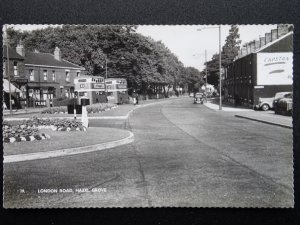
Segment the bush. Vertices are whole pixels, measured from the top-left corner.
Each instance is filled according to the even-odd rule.
[[[49,114],[62,113],[66,113],[67,111],[67,107],[65,106],[61,106],[59,107],[52,107],[44,109],[41,113],[45,114]]]
[[[90,113],[98,113],[102,112],[106,110],[108,110],[115,106],[114,104],[110,103],[98,103],[94,104],[87,106],[87,112]]]
[[[97,104],[88,105],[87,108],[87,112],[90,113],[99,113],[104,111],[107,110],[112,109],[110,108],[115,107],[115,104],[109,103],[95,103]],[[64,113],[67,113],[68,111],[66,106],[61,106],[59,107],[53,107],[44,109],[41,113],[46,114]]]
[[[57,107],[60,106],[68,106],[66,105],[76,104],[77,102],[77,98],[57,98],[53,99],[53,106]]]

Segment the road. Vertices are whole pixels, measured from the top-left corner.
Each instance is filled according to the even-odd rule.
[[[192,98],[180,98],[135,110],[126,121],[92,121],[90,126],[109,126],[132,130],[135,136],[134,143],[103,151],[50,159],[4,164],[5,176],[4,199],[5,207],[153,207],[157,206],[204,207],[293,207],[292,130],[234,117],[231,113],[220,112],[211,110],[202,105],[192,105]],[[82,188],[106,188],[96,192],[68,193],[49,193],[39,194],[38,190],[51,188],[77,189]],[[24,193],[20,193],[20,189],[24,189]]]

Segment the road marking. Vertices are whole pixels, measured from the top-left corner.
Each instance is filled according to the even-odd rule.
[[[10,163],[26,161],[42,159],[46,159],[50,158],[66,156],[80,154],[92,152],[99,151],[123,145],[128,144],[134,141],[134,135],[132,132],[128,131],[129,135],[129,136],[125,138],[115,141],[108,142],[94,145],[64,149],[45,152],[39,152],[23,154],[14,155],[10,155],[4,156],[4,163]]]

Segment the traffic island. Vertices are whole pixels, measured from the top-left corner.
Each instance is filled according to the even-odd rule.
[[[129,131],[112,128],[95,128],[88,128],[86,132],[59,132],[47,129],[41,129],[42,132],[51,136],[51,139],[46,139],[42,142],[27,142],[23,143],[19,142],[4,144],[4,163],[8,163],[32,160],[52,158],[85,153],[97,151],[115,147],[133,142],[134,140],[134,135]]]

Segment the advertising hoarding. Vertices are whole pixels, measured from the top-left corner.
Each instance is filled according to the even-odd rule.
[[[293,53],[289,52],[287,53],[257,53],[257,85],[292,85],[293,79]]]

